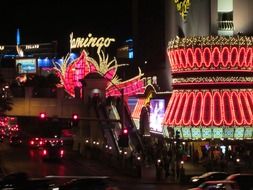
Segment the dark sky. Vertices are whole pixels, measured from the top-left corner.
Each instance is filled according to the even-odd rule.
[[[33,0],[35,1],[27,0],[6,0],[1,7],[0,16],[1,16],[0,39],[0,44],[5,45],[9,44],[13,46],[16,42],[16,29],[19,28],[21,36],[21,44],[25,44],[49,42],[54,40],[58,41],[58,45],[60,50],[68,49],[69,43],[69,34],[74,31],[74,36],[86,37],[88,33],[92,33],[95,36],[114,37],[119,44],[130,37],[131,37],[131,0]]]

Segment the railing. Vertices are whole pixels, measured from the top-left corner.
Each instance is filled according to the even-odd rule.
[[[234,30],[234,25],[232,20],[227,20],[225,21],[218,21],[218,30],[231,30],[229,31]]]

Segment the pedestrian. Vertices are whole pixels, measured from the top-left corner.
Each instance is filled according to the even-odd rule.
[[[148,136],[150,136],[150,102],[148,102],[145,104],[146,105],[142,107],[140,117],[140,127],[139,131],[141,136],[143,137]]]
[[[142,139],[142,140],[144,147],[144,153],[145,161],[147,164],[150,159],[147,158],[151,155],[148,155],[148,151],[151,147],[150,130],[150,103],[149,101],[142,107],[140,115],[140,125],[139,132]]]

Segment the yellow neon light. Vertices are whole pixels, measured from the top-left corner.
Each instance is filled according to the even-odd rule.
[[[191,5],[190,0],[173,0],[176,5],[176,8],[177,10],[180,14],[183,19],[184,20],[185,20],[188,13],[188,10],[190,6]]]
[[[100,52],[101,48],[104,47],[109,47],[112,42],[115,42],[115,40],[114,38],[104,37],[93,37],[91,33],[90,32],[86,38],[80,37],[74,38],[73,35],[73,31],[70,35],[70,48],[73,49],[77,48],[94,47],[98,47],[97,52]]]

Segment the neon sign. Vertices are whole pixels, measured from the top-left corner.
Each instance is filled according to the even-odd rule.
[[[26,44],[25,49],[38,49],[39,48],[39,44],[34,44],[32,45],[27,45]]]
[[[101,48],[104,47],[109,47],[112,42],[115,42],[115,40],[114,38],[104,37],[93,37],[91,33],[90,32],[86,38],[81,37],[73,38],[73,31],[70,35],[70,48],[73,49],[77,48],[94,47],[98,47],[97,52],[100,52]]]
[[[168,54],[173,76],[173,93],[165,113],[163,124],[177,130],[182,129],[182,137],[195,139],[202,138],[253,138],[252,129],[253,131],[253,94],[252,85],[253,61],[252,57],[253,49],[253,38],[243,37],[210,37],[193,37],[177,39],[168,43]]]
[[[177,10],[180,14],[183,19],[184,20],[185,20],[188,12],[188,10],[190,6],[190,0],[174,0],[174,2],[176,5]]]

